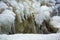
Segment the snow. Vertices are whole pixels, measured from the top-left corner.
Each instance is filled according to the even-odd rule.
[[[8,7],[3,1],[0,1],[0,13],[5,9],[9,8]]]
[[[0,30],[4,30],[4,32],[10,32],[11,30],[11,26],[13,23],[15,19],[15,14],[11,11],[6,9],[6,10],[3,11],[0,15],[0,29],[1,27],[5,28]]]
[[[53,27],[58,28],[60,28],[60,16],[53,16],[50,21],[50,23]]]
[[[45,6],[41,6],[39,11],[38,12],[35,16],[35,20],[37,24],[41,25],[44,20],[46,20],[46,21],[50,19],[50,16],[51,12],[50,14],[51,9],[49,7]]]
[[[10,35],[6,35],[4,34],[0,35],[0,40],[60,40],[60,33],[55,33],[57,34],[18,34]]]
[[[14,8],[17,9],[19,8],[17,1],[13,0],[7,0],[7,3]]]
[[[5,2],[0,1],[0,9],[5,9],[9,7],[4,3]]]

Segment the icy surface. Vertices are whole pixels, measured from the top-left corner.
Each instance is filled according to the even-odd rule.
[[[19,34],[11,35],[7,35],[3,34],[5,35],[0,35],[0,40],[60,40],[60,33],[56,33],[58,34]]]

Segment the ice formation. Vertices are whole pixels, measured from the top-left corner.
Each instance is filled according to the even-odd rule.
[[[0,15],[0,24],[1,32],[4,33],[4,32],[9,34],[10,31],[11,33],[11,28],[13,23],[14,23],[15,18],[15,14],[11,11],[6,9],[6,10],[3,11]]]
[[[56,4],[56,1],[55,0],[2,0],[0,1],[0,14],[1,16],[0,16],[1,18],[0,18],[0,26],[4,26],[5,24],[6,28],[10,29],[8,30],[10,32],[11,31],[11,26],[13,22],[13,24],[16,24],[13,26],[18,27],[18,28],[15,28],[19,30],[21,29],[21,30],[25,31],[25,29],[26,27],[29,27],[27,28],[29,31],[31,29],[38,31],[38,30],[36,30],[36,26],[34,22],[36,22],[36,24],[38,24],[38,26],[37,26],[38,28],[37,29],[39,29],[41,25],[43,25],[42,27],[44,26],[44,27],[46,27],[46,23],[45,26],[44,26],[44,21],[46,21],[49,22],[50,19],[50,24],[53,25],[55,27],[55,26],[57,27],[60,26],[59,24],[60,24],[59,22],[59,17],[57,16],[54,17],[54,16],[51,16],[53,14],[54,11],[53,11],[56,8],[57,9],[57,7],[60,7],[55,5]],[[20,29],[18,29],[20,27]],[[1,30],[3,30],[0,28]],[[29,30],[28,28],[30,28]],[[57,11],[58,14],[58,11]],[[17,31],[20,32],[20,31]],[[26,23],[24,24],[24,23]],[[10,26],[8,27],[8,26]],[[6,30],[7,31],[7,29]],[[58,1],[57,1],[58,2]],[[39,26],[39,27],[38,27]],[[9,27],[10,27],[10,28]],[[22,28],[22,29],[21,28]],[[40,30],[39,31],[40,31]]]
[[[41,25],[45,19],[45,21],[46,21],[50,19],[50,16],[51,12],[50,14],[51,9],[49,7],[45,6],[41,6],[38,14],[36,15],[35,16],[35,20],[37,24]]]

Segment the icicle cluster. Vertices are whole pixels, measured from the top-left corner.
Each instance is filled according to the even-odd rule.
[[[57,2],[55,0],[2,0],[0,1],[0,30],[2,30],[4,28],[5,31],[3,31],[3,32],[7,31],[8,33],[11,33],[11,31],[13,31],[13,28],[15,29],[14,31],[16,31],[18,33],[20,32],[20,33],[31,33],[32,32],[32,33],[39,33],[40,31],[43,31],[43,34],[45,31],[49,31],[50,32],[48,28],[50,27],[49,25],[53,25],[52,27],[55,27],[54,25],[55,25],[55,21],[54,21],[55,19],[54,16],[52,16],[54,12],[54,9],[55,9],[55,3]],[[56,22],[57,24],[56,25],[58,25],[59,23],[58,23],[59,19],[56,19]],[[15,24],[14,27],[12,27],[12,24]],[[42,25],[42,28],[41,28],[41,25]],[[46,26],[48,25],[48,28]],[[3,26],[3,28],[1,28]],[[37,25],[38,25],[38,26]],[[56,27],[57,27],[57,26]],[[7,28],[8,28],[8,29]],[[46,28],[46,29],[45,29]],[[47,29],[47,30],[46,29]],[[8,30],[8,31],[7,30]],[[45,30],[45,31],[44,31]],[[48,33],[48,32],[47,33]]]

